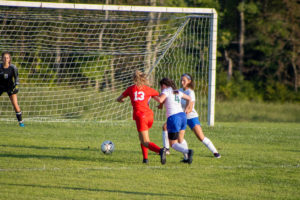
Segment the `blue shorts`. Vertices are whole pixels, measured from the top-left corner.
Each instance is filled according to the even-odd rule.
[[[197,125],[200,125],[200,121],[199,121],[198,117],[194,117],[196,118],[187,119],[187,123],[191,130],[192,129]]]
[[[181,130],[185,130],[186,129],[187,121],[186,114],[184,112],[180,112],[180,113],[175,114],[168,117],[167,122],[167,127],[168,133],[177,133]]]

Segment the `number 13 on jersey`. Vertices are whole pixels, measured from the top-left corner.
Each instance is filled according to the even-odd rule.
[[[134,101],[143,101],[145,96],[144,92],[142,91],[135,91],[134,94]]]

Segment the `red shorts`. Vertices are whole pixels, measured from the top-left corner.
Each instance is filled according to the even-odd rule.
[[[137,129],[139,132],[148,130],[152,127],[153,121],[153,114],[151,113],[145,113],[141,115],[136,115],[134,118],[136,122]]]

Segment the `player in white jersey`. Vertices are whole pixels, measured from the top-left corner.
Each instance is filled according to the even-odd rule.
[[[186,100],[182,99],[181,102],[182,108],[186,110],[187,112],[187,123],[190,128],[194,132],[197,137],[213,154],[216,158],[220,158],[221,156],[218,152],[214,145],[209,138],[205,137],[201,127],[200,122],[198,118],[198,114],[194,107],[195,103],[195,94],[193,88],[194,90],[194,84],[192,76],[186,73],[181,76],[181,82],[182,86],[183,87],[178,90],[191,97],[191,103],[187,106]],[[163,131],[163,135],[164,145],[166,142],[167,138],[164,136],[168,134],[168,133],[166,128],[164,126]],[[186,158],[185,160],[184,158],[183,162],[187,162]],[[165,147],[168,148],[168,146]]]
[[[169,144],[175,150],[183,153],[186,157],[186,163],[192,164],[193,154],[193,150],[187,148],[187,144],[185,145],[177,141],[183,141],[186,127],[187,120],[186,119],[186,114],[182,108],[181,103],[181,99],[184,99],[188,101],[188,106],[191,99],[189,96],[177,90],[175,85],[172,80],[167,78],[163,78],[160,82],[161,89],[162,91],[158,98],[160,103],[165,105],[166,109],[167,121],[166,125],[168,132],[168,136]]]

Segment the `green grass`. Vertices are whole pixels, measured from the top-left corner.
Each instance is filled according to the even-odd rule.
[[[50,124],[36,123],[27,124],[25,128],[16,127],[16,124],[1,123],[0,136],[0,199],[31,199],[131,199],[223,199],[300,199],[300,172],[299,168],[300,156],[300,124],[292,123],[216,123],[215,128],[203,127],[205,135],[211,139],[222,155],[222,159],[214,159],[212,155],[196,138],[190,130],[187,131],[186,139],[190,147],[195,150],[194,161],[191,165],[180,163],[182,157],[180,153],[171,150],[171,155],[167,156],[167,164],[161,166],[159,156],[149,152],[149,165],[142,164],[142,157],[134,124],[132,120],[126,124],[115,125],[109,124],[91,124],[54,123]],[[116,145],[115,152],[111,155],[104,155],[99,150],[101,142],[108,139],[112,140]],[[160,123],[156,122],[150,133],[151,140],[161,145],[161,136]]]
[[[227,122],[296,122],[300,123],[300,102],[296,103],[287,103],[289,102],[281,103],[254,102],[244,101],[227,101],[223,102],[219,101],[215,105],[215,117],[216,121]]]

